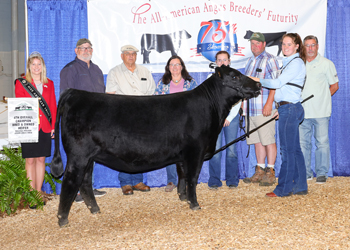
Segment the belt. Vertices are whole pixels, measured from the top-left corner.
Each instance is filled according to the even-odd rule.
[[[292,102],[282,101],[277,103],[276,104],[276,105],[277,110],[280,106],[288,104],[292,104]]]

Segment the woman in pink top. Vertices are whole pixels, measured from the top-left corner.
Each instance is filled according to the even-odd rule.
[[[165,67],[165,73],[162,78],[158,83],[155,90],[155,95],[171,94],[184,91],[191,90],[198,86],[195,80],[191,77],[187,71],[184,63],[182,59],[178,56],[174,54],[168,61]],[[178,179],[177,177],[176,166],[177,165],[173,164],[166,167],[167,175],[167,185],[165,189],[166,192],[171,192],[177,185]]]

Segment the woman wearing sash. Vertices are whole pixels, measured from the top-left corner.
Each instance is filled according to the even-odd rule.
[[[274,98],[277,104],[278,110],[275,115],[279,120],[279,135],[282,158],[282,162],[278,180],[278,184],[273,192],[265,194],[268,197],[278,197],[289,196],[293,194],[300,195],[306,195],[308,191],[304,158],[301,150],[299,138],[299,125],[302,121],[304,117],[304,111],[301,102],[301,92],[305,81],[306,73],[305,61],[306,59],[306,53],[300,37],[297,33],[287,33],[282,38],[282,50],[285,57],[283,59],[283,66],[277,79],[261,79],[254,77],[250,78],[260,82],[264,87],[276,89]]]
[[[42,187],[45,173],[45,157],[51,156],[51,138],[54,138],[54,129],[56,117],[56,111],[57,107],[53,81],[52,81],[46,77],[46,67],[43,59],[40,53],[34,51],[29,57],[27,62],[25,78],[29,87],[34,87],[41,94],[41,98],[45,100],[50,113],[51,113],[51,124],[47,117],[48,115],[43,112],[40,107],[39,112],[39,134],[37,143],[21,143],[22,151],[22,157],[25,158],[25,168],[27,172],[27,176],[31,181],[32,188],[40,192]],[[29,90],[17,79],[15,82],[15,94],[17,98],[24,97],[28,98],[32,97]],[[30,208],[37,208],[34,206]]]

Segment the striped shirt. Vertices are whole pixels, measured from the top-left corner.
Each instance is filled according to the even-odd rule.
[[[264,51],[256,57],[253,56],[249,58],[245,68],[245,75],[250,76],[257,77],[261,79],[274,79],[279,68],[278,62],[276,57]],[[268,98],[269,93],[269,89],[265,88],[262,88],[261,93],[258,97],[249,99],[250,109],[249,107],[250,116],[257,116],[262,114],[264,106]],[[243,110],[245,116],[247,112],[247,102],[246,99],[243,103]]]

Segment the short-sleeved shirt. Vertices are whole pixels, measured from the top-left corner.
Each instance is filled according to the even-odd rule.
[[[73,61],[69,63],[61,70],[60,75],[60,94],[66,89],[70,88],[92,92],[103,93],[105,92],[104,78],[101,69],[97,65],[90,61],[90,68],[87,63],[81,60],[76,57]]]
[[[153,95],[155,88],[155,83],[153,77],[151,73],[147,68],[136,64],[135,72],[131,72],[126,66],[123,62],[122,64],[118,65],[110,70],[107,77],[106,92],[115,92],[115,94],[128,95]]]
[[[339,82],[336,69],[333,62],[326,58],[318,54],[315,59],[310,62],[306,62],[306,72],[307,76],[304,88],[302,92],[302,98],[304,99],[313,94],[315,96],[303,104],[306,119],[311,118],[319,118],[332,116],[331,115],[332,104],[331,99],[331,94],[329,89],[330,85],[334,84]]]
[[[256,77],[262,79],[274,79],[278,70],[279,66],[276,57],[264,51],[259,55],[255,57],[255,56],[250,57],[246,65],[245,70],[245,75],[250,76]],[[257,116],[263,114],[263,109],[269,95],[269,89],[265,88],[262,88],[261,93],[262,94],[257,97],[249,99],[250,103],[249,112],[251,116]],[[244,115],[247,114],[247,103],[246,99],[243,103],[243,109]]]

